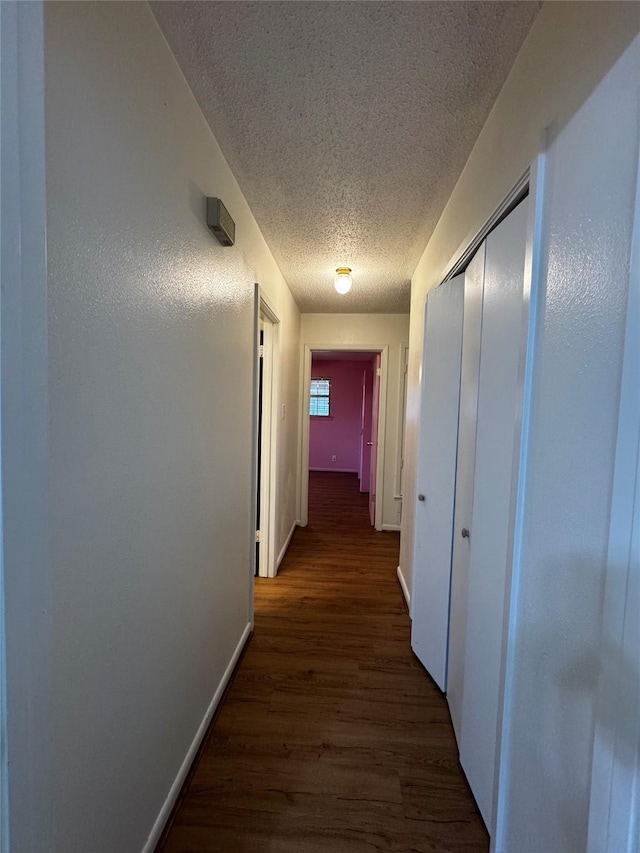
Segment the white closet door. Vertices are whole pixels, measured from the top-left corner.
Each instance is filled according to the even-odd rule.
[[[463,339],[462,350],[454,526],[451,592],[447,688],[447,698],[457,740],[460,744],[464,669],[470,540],[459,535],[460,530],[470,528],[472,511],[479,368],[485,257],[485,244],[483,243],[465,270]]]
[[[447,655],[454,500],[464,292],[464,276],[460,275],[429,294],[426,309],[422,375],[421,428],[418,465],[412,603],[412,648],[440,688],[446,690]]]
[[[486,248],[477,420],[472,523],[470,529],[470,554],[460,750],[460,759],[484,820],[490,830],[493,810],[493,791],[503,632],[505,614],[505,591],[513,477],[513,453],[519,395],[518,368],[523,332],[523,289],[528,205],[525,200],[487,237]]]

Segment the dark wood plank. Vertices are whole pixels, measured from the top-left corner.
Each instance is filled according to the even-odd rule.
[[[312,473],[310,483],[310,524],[296,532],[276,580],[256,579],[255,630],[161,850],[165,853],[349,853],[447,851],[487,851],[488,837],[457,760],[457,751],[445,699],[410,651],[410,623],[395,574],[399,545],[397,533],[378,533],[369,525],[367,496],[359,493],[355,475]]]

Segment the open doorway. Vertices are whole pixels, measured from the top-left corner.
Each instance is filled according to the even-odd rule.
[[[278,386],[277,375],[279,335],[279,319],[261,295],[258,304],[256,351],[257,349],[255,412],[255,548],[254,576],[274,577],[276,573],[275,549],[276,541],[275,519],[276,501],[276,479],[278,404],[277,394]]]
[[[381,390],[384,379],[384,352],[326,348],[309,350],[305,359],[306,392],[303,396],[303,454],[301,523],[306,524],[309,518],[309,478],[353,480],[353,494],[366,500],[371,525],[381,530],[382,524],[378,486],[382,484],[380,472],[383,462],[384,407],[380,405]]]

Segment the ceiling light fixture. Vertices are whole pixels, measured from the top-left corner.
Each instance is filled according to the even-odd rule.
[[[341,267],[336,269],[336,274],[334,280],[334,287],[339,294],[344,295],[349,292],[352,286],[352,280],[351,269],[347,267]]]

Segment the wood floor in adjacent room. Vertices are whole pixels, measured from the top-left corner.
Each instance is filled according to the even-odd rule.
[[[254,634],[221,709],[170,832],[159,849],[167,853],[369,853],[376,851],[487,851],[488,837],[461,770],[446,701],[410,651],[410,624],[396,576],[399,539],[396,533],[376,532],[368,522],[367,496],[359,493],[356,475],[315,473],[311,476],[309,526],[296,532],[276,580],[256,580]]]

